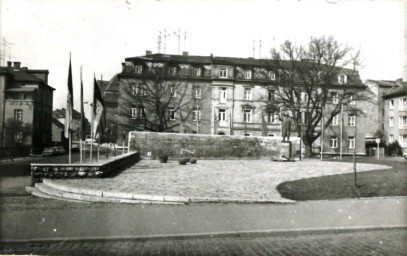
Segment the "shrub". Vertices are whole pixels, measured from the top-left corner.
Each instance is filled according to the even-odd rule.
[[[389,143],[386,147],[386,154],[389,156],[402,156],[402,149],[398,141],[394,141],[393,143]]]

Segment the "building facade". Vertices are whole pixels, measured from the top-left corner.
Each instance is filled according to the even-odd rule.
[[[185,52],[181,55],[152,54],[148,51],[145,56],[126,58],[122,66],[122,72],[116,75],[109,81],[101,82],[107,113],[107,126],[113,140],[120,142],[126,139],[127,132],[135,130],[145,130],[145,126],[141,125],[135,121],[149,115],[145,105],[139,104],[146,95],[148,88],[142,88],[146,78],[156,70],[160,70],[160,76],[170,87],[177,83],[183,85],[175,89],[177,97],[183,97],[190,107],[191,114],[184,120],[182,110],[168,113],[169,121],[179,125],[166,131],[175,132],[226,135],[255,136],[281,136],[282,125],[280,119],[282,113],[278,110],[267,110],[266,105],[276,100],[276,89],[279,85],[279,72],[271,60],[247,58],[217,57],[211,56],[191,56]],[[368,125],[362,121],[363,117],[358,120],[347,111],[348,107],[344,106],[342,118],[333,120],[334,124],[325,130],[323,142],[323,151],[331,154],[350,153],[356,148],[358,154],[365,154],[365,129]],[[359,90],[367,89],[360,80],[358,73],[349,75],[347,70],[343,69],[338,72],[338,80],[332,88],[332,100],[328,105],[335,106],[335,91],[339,92],[345,83],[350,84]],[[315,148],[320,148],[320,139],[314,143]],[[299,115],[294,118],[306,118],[306,115]],[[178,88],[188,88],[184,91],[177,90]],[[353,102],[359,106],[364,102]],[[125,99],[130,94],[136,96]],[[330,106],[327,106],[325,111],[329,112]],[[355,130],[356,126],[365,128]],[[292,136],[299,136],[293,132]]]
[[[29,148],[37,152],[42,150],[46,146],[51,145],[52,135],[51,125],[53,101],[53,94],[54,88],[48,85],[48,70],[35,70],[22,67],[20,62],[8,62],[6,67],[0,67],[0,132],[0,145],[3,150],[13,150],[17,153],[28,153]]]
[[[383,96],[384,108],[384,134],[387,139],[388,143],[392,143],[398,141],[402,149],[403,153],[407,153],[407,88],[405,83],[399,87],[393,89]]]

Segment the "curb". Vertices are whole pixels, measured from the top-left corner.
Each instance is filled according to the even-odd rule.
[[[146,201],[154,202],[171,203],[180,203],[184,204],[193,203],[231,203],[254,204],[291,204],[296,203],[296,201],[288,199],[263,200],[251,199],[229,198],[203,197],[170,196],[162,195],[156,195],[136,194],[124,192],[106,191],[97,190],[84,188],[78,188],[62,184],[60,184],[49,179],[43,179],[43,184],[52,188],[56,190],[60,190],[63,198],[64,192],[78,194],[78,198],[74,199],[79,200],[79,195],[86,200],[87,196],[92,196],[100,198],[99,202],[106,202],[106,198],[122,199],[125,201],[129,200]],[[92,202],[98,202],[94,197]],[[112,200],[113,203],[118,200]]]
[[[407,225],[391,225],[387,226],[358,226],[352,227],[316,228],[292,229],[286,230],[282,229],[266,230],[247,230],[237,231],[215,232],[192,233],[178,234],[144,235],[146,236],[125,236],[121,237],[117,236],[105,237],[76,237],[41,239],[43,238],[23,239],[17,239],[1,240],[0,244],[9,243],[49,243],[72,242],[95,242],[118,241],[124,241],[128,240],[133,241],[164,240],[174,240],[216,238],[237,237],[256,237],[267,236],[276,237],[299,236],[313,235],[336,234],[340,234],[358,232],[366,232],[392,230],[407,230]]]

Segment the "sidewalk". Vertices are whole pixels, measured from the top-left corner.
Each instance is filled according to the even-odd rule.
[[[196,204],[175,206],[171,205],[117,204],[75,204],[52,200],[44,200],[32,197],[7,197],[2,199],[1,220],[0,233],[2,242],[9,241],[47,241],[54,240],[58,241],[81,240],[138,239],[201,237],[255,235],[257,234],[274,235],[335,233],[345,231],[398,228],[407,228],[407,197],[380,199],[381,198],[324,201],[308,201],[285,205],[269,204]]]

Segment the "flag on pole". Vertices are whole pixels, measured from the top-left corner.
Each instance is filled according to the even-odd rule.
[[[94,87],[93,104],[93,108],[92,110],[94,114],[93,127],[93,133],[96,139],[97,138],[98,138],[104,131],[105,111],[104,101],[103,100],[100,88],[96,80],[96,78],[94,78]]]
[[[73,102],[73,91],[72,76],[71,59],[71,55],[70,53],[69,63],[68,78],[68,82],[67,84],[68,86],[67,103],[65,111],[65,125],[64,136],[67,138],[69,138],[69,134],[71,127],[72,122]]]
[[[81,64],[80,75],[80,107],[81,111],[80,128],[80,139],[83,140],[84,140],[86,136],[85,135],[85,131],[86,125],[84,111],[83,94],[83,87],[82,70],[82,66]]]

